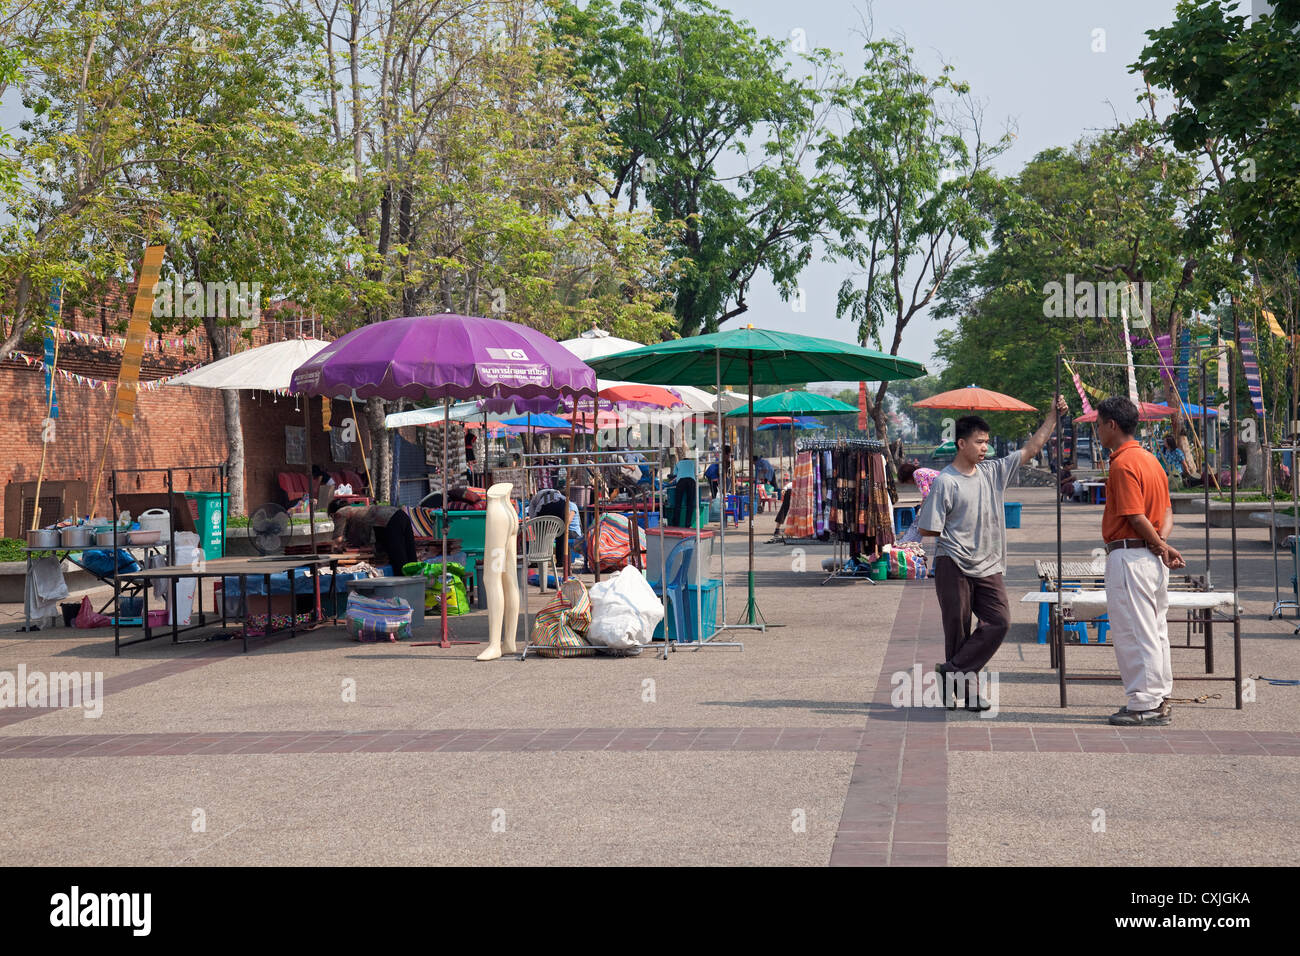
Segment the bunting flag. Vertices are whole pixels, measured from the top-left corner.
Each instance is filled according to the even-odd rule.
[[[158,282],[165,246],[157,245],[146,248],[140,271],[135,302],[124,347],[116,401],[116,413],[119,423],[128,428],[133,424],[140,367],[153,309],[154,291]]]
[[[327,432],[331,430],[331,404],[329,398],[323,396],[322,401],[322,429]]]
[[[53,373],[57,363],[56,328],[60,316],[63,287],[62,277],[55,277],[52,281],[46,334],[44,343],[45,367],[45,392],[49,418],[55,419],[59,418],[59,408]]]
[[[1064,368],[1071,377],[1082,402],[1083,414],[1090,415],[1094,412],[1089,401],[1087,392],[1078,373],[1073,369],[1067,361],[1063,361]]]
[[[866,382],[859,382],[858,430],[862,431],[867,431],[866,394]]]
[[[1086,383],[1083,383],[1084,390],[1091,396],[1099,401],[1108,397],[1108,393],[1105,390],[1091,386]]]
[[[110,392],[117,383],[112,381],[97,379],[56,368],[53,373],[65,382]],[[202,367],[202,362],[173,375],[137,384],[137,390],[147,392],[156,391],[165,385],[173,378]],[[10,358],[21,360],[30,368],[45,370],[48,374],[49,367],[41,359],[19,352],[12,352]],[[282,392],[286,397],[289,392]]]
[[[1239,321],[1238,326],[1242,364],[1255,414],[1260,418],[1264,417],[1261,380],[1255,352],[1255,335],[1252,324],[1247,321]]]
[[[60,328],[54,331],[59,341],[90,345],[113,350],[125,348],[126,338],[116,337],[76,331],[69,329]],[[182,350],[195,343],[192,338],[202,333],[192,333],[182,337],[157,337],[146,340],[145,351]]]

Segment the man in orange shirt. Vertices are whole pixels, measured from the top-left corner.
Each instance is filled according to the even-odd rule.
[[[1143,449],[1133,438],[1138,422],[1138,408],[1125,397],[1108,397],[1097,405],[1098,431],[1101,444],[1111,452],[1102,530],[1107,552],[1105,581],[1110,635],[1129,702],[1108,719],[1115,726],[1165,725],[1171,722],[1172,671],[1167,623],[1169,570],[1186,566],[1181,554],[1166,542],[1173,525],[1166,473],[1155,456]]]

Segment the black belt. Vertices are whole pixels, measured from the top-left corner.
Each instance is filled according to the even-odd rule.
[[[1119,549],[1149,549],[1148,543],[1142,539],[1122,539],[1114,541],[1107,542],[1105,546],[1106,552],[1109,553]]]

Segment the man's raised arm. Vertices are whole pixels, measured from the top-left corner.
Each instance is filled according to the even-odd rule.
[[[1038,456],[1047,440],[1055,429],[1059,417],[1068,413],[1068,406],[1064,398],[1058,395],[1052,409],[1038,429],[1030,438],[1021,452],[1021,466],[1028,465],[1030,461]]]

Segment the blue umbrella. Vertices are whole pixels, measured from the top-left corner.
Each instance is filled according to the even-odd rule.
[[[523,415],[511,418],[502,419],[501,422],[512,429],[525,429],[529,427],[537,429],[552,429],[561,428],[567,430],[572,426],[569,421],[554,415],[543,413]]]

